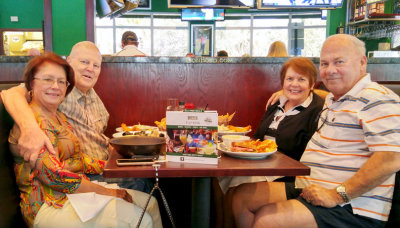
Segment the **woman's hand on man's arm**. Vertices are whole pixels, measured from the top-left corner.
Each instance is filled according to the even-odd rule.
[[[50,153],[56,154],[56,153],[50,141],[47,137],[39,127],[37,123],[34,115],[30,108],[26,97],[27,91],[24,87],[20,86],[16,86],[7,90],[3,90],[1,94],[2,99],[6,109],[20,128],[21,134],[18,140],[19,153],[23,157],[25,161],[29,161],[32,167],[34,167],[39,152],[44,146],[48,149]]]

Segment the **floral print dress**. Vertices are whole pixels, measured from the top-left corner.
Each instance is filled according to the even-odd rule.
[[[41,206],[45,203],[56,208],[61,208],[67,200],[66,194],[72,194],[79,188],[82,178],[87,178],[84,174],[98,174],[102,173],[106,161],[91,158],[80,152],[79,139],[75,136],[71,127],[68,123],[66,117],[61,113],[57,111],[56,119],[51,119],[46,116],[37,105],[31,104],[34,113],[39,126],[48,137],[57,152],[57,155],[51,154],[46,148],[42,148],[40,152],[34,168],[19,155],[17,148],[18,139],[20,135],[20,131],[17,125],[14,125],[9,137],[10,147],[14,157],[15,164],[14,169],[20,192],[21,202],[20,204],[23,216],[30,227],[32,227],[33,221]]]

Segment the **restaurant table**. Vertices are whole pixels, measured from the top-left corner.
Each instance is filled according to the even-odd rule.
[[[158,171],[158,178],[169,177],[189,177],[193,178],[191,223],[192,227],[198,227],[205,228],[210,227],[210,207],[211,177],[228,176],[285,176],[310,175],[310,168],[295,160],[279,152],[277,152],[264,159],[256,160],[251,160],[239,159],[227,156],[223,154],[220,157],[217,165],[176,162],[161,162]],[[155,168],[150,165],[140,166],[117,166],[116,159],[121,158],[119,154],[112,150],[109,159],[104,169],[103,176],[107,178],[140,177],[156,178],[156,173]]]

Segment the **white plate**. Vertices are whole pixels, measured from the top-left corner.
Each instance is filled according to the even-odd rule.
[[[222,136],[223,135],[245,135],[251,132],[251,130],[247,130],[249,131],[240,132],[228,131],[218,131],[218,135]]]
[[[221,144],[218,144],[218,150],[219,150],[228,155],[232,157],[244,159],[262,159],[267,157],[272,154],[276,152],[276,150],[271,152],[261,152],[257,153],[253,152],[234,152],[230,151],[225,147]]]
[[[143,125],[137,125],[135,126],[139,126],[140,130],[151,130],[149,129],[155,130],[159,128],[155,126]],[[123,132],[123,131],[122,127],[119,127],[115,129],[117,130],[115,131],[119,132]],[[134,126],[128,126],[127,127],[131,128]]]
[[[131,135],[123,135],[123,132],[117,132],[112,135],[114,139],[115,138],[127,136],[133,136]],[[164,135],[165,136],[166,136],[166,132],[164,131],[159,131],[159,133],[163,133]],[[130,133],[134,134],[136,132],[140,132],[138,131],[130,131]],[[151,133],[150,131],[146,131],[146,133]]]
[[[112,135],[114,139],[115,138],[123,137],[126,135],[123,135],[123,132],[118,132],[116,133],[115,133]],[[133,133],[133,131],[130,132]]]

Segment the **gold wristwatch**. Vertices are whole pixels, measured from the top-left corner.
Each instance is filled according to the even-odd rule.
[[[350,202],[350,200],[346,192],[346,189],[344,185],[340,185],[337,187],[336,188],[337,193],[341,196],[344,202],[346,203]]]

